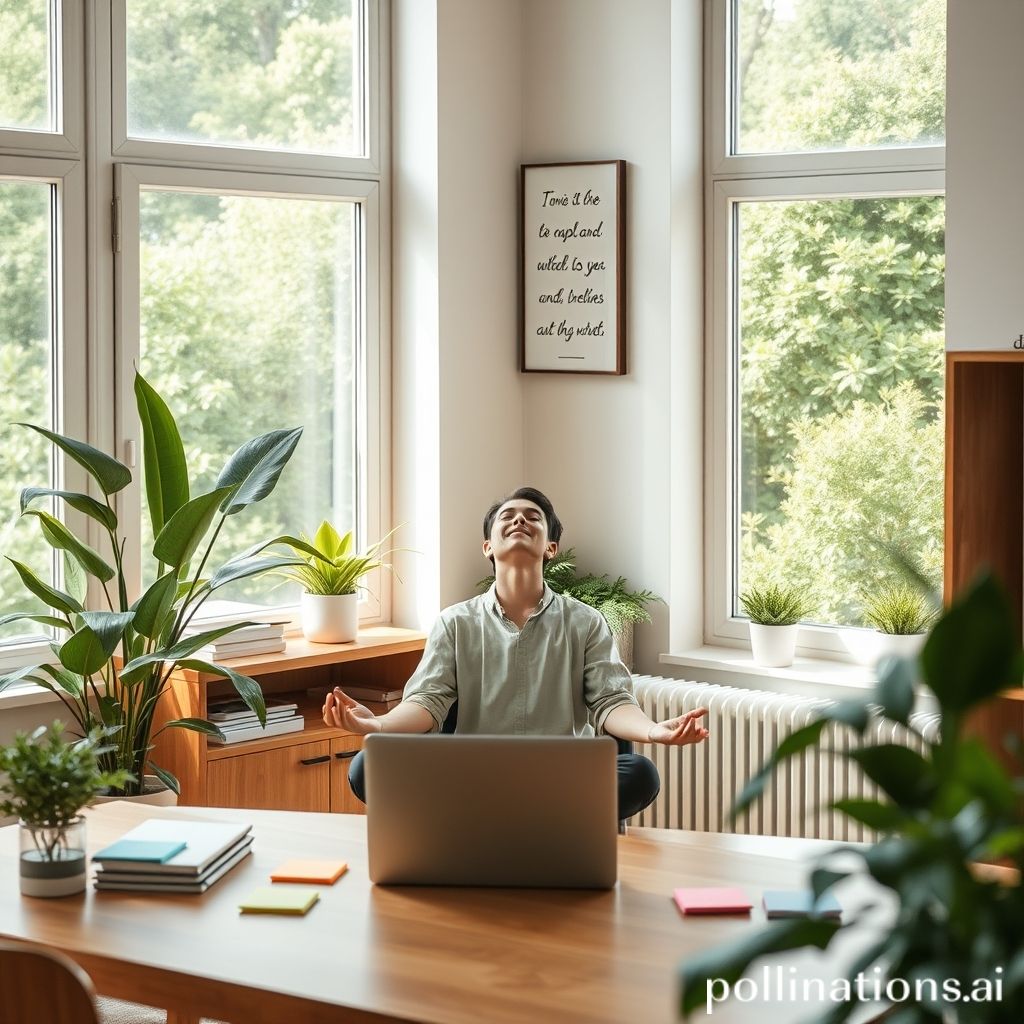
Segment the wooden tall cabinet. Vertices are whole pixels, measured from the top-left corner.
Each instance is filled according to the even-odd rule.
[[[299,638],[289,639],[286,652],[230,661],[231,667],[259,681],[264,694],[295,700],[306,723],[302,731],[224,746],[209,743],[205,735],[181,729],[169,729],[158,735],[151,759],[177,776],[181,785],[180,804],[349,813],[361,813],[364,807],[351,793],[346,776],[352,758],[361,748],[362,738],[324,726],[321,717],[323,698],[329,689],[349,683],[392,690],[403,686],[419,663],[426,639],[422,633],[383,625],[362,630],[356,643],[337,645],[314,644]],[[155,731],[167,720],[184,717],[206,718],[208,699],[235,693],[229,681],[187,669],[174,673],[157,709]]]

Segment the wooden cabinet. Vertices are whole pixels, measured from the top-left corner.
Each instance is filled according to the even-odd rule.
[[[347,776],[353,755],[361,748],[362,738],[325,726],[320,716],[324,696],[333,686],[357,683],[389,691],[403,686],[418,665],[426,639],[422,633],[391,627],[371,627],[362,631],[356,643],[340,645],[313,644],[300,639],[290,639],[285,653],[232,660],[231,667],[258,680],[265,695],[283,696],[296,702],[305,722],[302,731],[224,746],[209,743],[204,735],[181,729],[168,729],[157,738],[152,760],[177,775],[181,786],[180,804],[189,805],[349,813],[363,813],[364,806],[350,792]],[[208,698],[235,693],[228,681],[191,670],[174,672],[156,710],[156,732],[165,720],[183,717],[206,718]]]

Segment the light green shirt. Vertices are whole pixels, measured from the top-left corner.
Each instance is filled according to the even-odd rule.
[[[497,599],[494,585],[484,594],[442,610],[430,633],[421,662],[405,687],[404,699],[422,705],[434,719],[435,731],[440,729],[454,700],[458,700],[457,734],[592,736],[602,730],[608,713],[622,704],[636,704],[630,674],[619,658],[608,626],[601,613],[571,597],[556,594],[545,584],[542,601],[520,630],[505,614]]]

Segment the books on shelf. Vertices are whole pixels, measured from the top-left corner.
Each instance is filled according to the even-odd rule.
[[[208,736],[208,743],[220,746],[299,731],[304,728],[304,718],[298,714],[276,718],[268,717],[266,727],[259,726],[258,720],[251,723],[231,723],[225,724],[217,723],[224,735],[224,739],[214,736]]]
[[[97,865],[94,882],[97,891],[134,891],[203,892],[251,852],[251,825],[176,819],[147,819],[129,832],[118,842],[94,855],[93,860]],[[183,848],[163,862],[146,859],[125,859],[118,855],[140,844],[184,844]]]
[[[404,687],[387,690],[377,687],[362,685],[349,685],[341,684],[341,688],[347,695],[360,702],[371,701],[381,703],[385,703],[393,701],[400,702],[404,692]]]
[[[217,662],[262,654],[280,653],[286,649],[286,641],[281,637],[255,641],[227,644],[211,644],[199,649],[193,656]]]
[[[196,652],[196,656],[216,661],[262,654],[276,653],[285,650],[284,630],[285,620],[279,617],[278,621],[243,625],[205,645]],[[232,621],[230,617],[225,621],[204,619],[201,623],[192,622],[182,633],[186,638],[222,626],[230,625]],[[245,622],[244,618],[235,620]]]
[[[219,725],[234,723],[243,723],[250,724],[258,722],[257,716],[240,697],[227,697],[208,700],[207,719]],[[265,702],[268,722],[273,718],[293,715],[297,710],[297,704],[280,698],[266,697]]]

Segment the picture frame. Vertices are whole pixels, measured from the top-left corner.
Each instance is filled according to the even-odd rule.
[[[574,373],[623,375],[627,373],[626,346],[625,244],[626,161],[622,160],[521,164],[520,211],[520,311],[519,352],[521,373]]]

